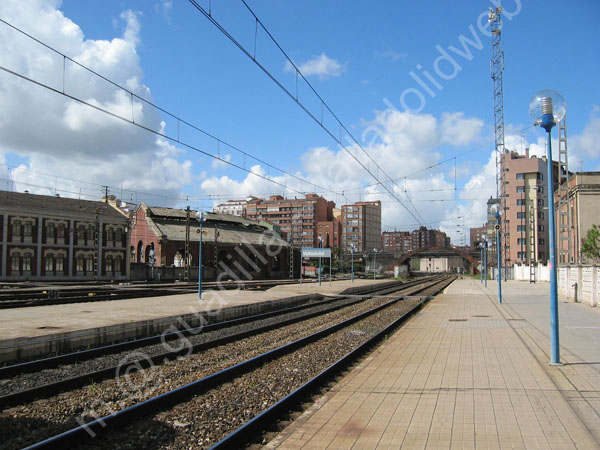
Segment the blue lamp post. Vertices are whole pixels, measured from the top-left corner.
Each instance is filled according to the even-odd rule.
[[[319,258],[319,274],[318,276],[319,286],[321,286],[321,262],[322,258],[320,256]],[[318,238],[319,244],[319,248],[322,248],[322,238],[320,235]]]
[[[559,330],[557,280],[555,234],[555,223],[554,200],[552,155],[551,140],[551,130],[564,116],[566,112],[566,103],[562,95],[553,90],[543,90],[536,93],[532,98],[529,105],[529,111],[531,118],[547,132],[547,180],[549,236],[549,245],[550,295],[551,315],[550,319],[551,331],[551,365],[560,365]]]
[[[481,266],[480,271],[480,282],[483,283],[483,274],[484,270],[483,266],[484,262],[483,257],[484,248],[483,246],[483,242],[481,242],[479,243],[480,251],[480,262]]]
[[[377,249],[375,248],[373,249],[374,253],[374,268],[373,266],[374,274],[374,278],[372,279],[376,280],[376,259]]]
[[[196,215],[199,222],[199,230],[196,231],[199,232],[199,249],[198,272],[198,299],[201,300],[202,298],[202,245],[203,229],[203,225],[204,219],[202,211],[197,211]]]
[[[487,238],[488,237],[484,238],[484,285],[486,289],[487,287],[487,262],[488,246],[488,242]]]
[[[498,202],[491,207],[491,210],[494,214],[497,222],[495,226],[496,232],[497,267],[498,273],[497,272],[498,289],[498,303],[502,303],[502,295],[501,284],[502,274],[501,255],[500,226],[501,215],[500,212],[500,207]]]

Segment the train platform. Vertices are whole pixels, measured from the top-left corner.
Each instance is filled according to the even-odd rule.
[[[72,351],[98,345],[103,345],[122,340],[158,334],[173,327],[178,329],[200,326],[207,317],[212,321],[227,320],[296,304],[330,295],[338,295],[342,293],[366,293],[375,285],[391,282],[387,280],[357,279],[353,282],[349,280],[333,281],[323,281],[321,287],[317,282],[306,280],[302,283],[280,285],[264,290],[204,290],[200,301],[196,293],[106,301],[74,303],[0,310],[0,362],[48,356],[59,351]]]
[[[600,449],[600,308],[559,300],[561,366],[549,366],[550,327],[549,284],[512,281],[503,284],[503,304],[497,304],[497,284],[489,281],[487,289],[477,280],[468,278],[456,281],[365,359],[299,418],[282,431],[267,447],[271,449],[475,449]]]

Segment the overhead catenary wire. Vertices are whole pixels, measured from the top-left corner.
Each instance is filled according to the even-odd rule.
[[[261,21],[244,0],[242,2],[254,18],[255,23],[259,24],[296,72],[320,101],[321,109],[326,109],[339,125],[339,130],[331,130],[301,102],[299,98],[287,88],[262,64],[258,60],[255,55],[226,30],[214,17],[214,16],[195,0],[188,1],[199,11],[220,31],[250,59],[280,88],[310,117],[347,153],[370,175],[381,184],[390,196],[394,199],[419,223],[424,225],[425,221],[412,202],[409,196],[404,193],[411,208],[396,195],[394,188],[401,191],[394,181],[379,165],[353,135],[309,82]],[[378,170],[386,176],[388,180],[382,181],[343,143],[341,131],[345,132],[359,149],[374,163]],[[391,189],[387,187],[386,183],[391,184]]]
[[[272,168],[288,177],[323,191],[338,195],[343,194],[316,184],[308,180],[288,172],[253,155],[221,139],[144,98],[70,57],[5,20],[0,18],[0,22],[62,57],[63,62],[67,60],[128,94],[133,104],[134,98],[177,120],[177,132],[175,137],[150,128],[135,121],[132,108],[132,117],[128,118],[95,104],[89,102],[66,92],[65,85],[65,74],[66,68],[63,63],[63,81],[62,88],[58,89],[47,84],[12,70],[4,66],[0,66],[1,70],[42,87],[99,111],[153,133],[170,141],[207,156],[227,165],[231,166],[302,195],[312,191],[301,191],[273,179],[269,176],[263,176],[243,166],[234,163],[220,156],[216,156],[193,145],[184,142],[180,139],[179,126],[183,124],[214,140],[218,147],[222,144],[243,155],[244,159],[248,157],[255,161],[264,165],[270,174],[269,168]]]

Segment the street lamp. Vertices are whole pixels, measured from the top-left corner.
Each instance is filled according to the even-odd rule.
[[[484,246],[483,242],[481,242],[479,243],[480,253],[480,261],[481,265],[480,270],[480,280],[482,284],[483,282],[483,263],[484,263],[483,259]]]
[[[484,285],[486,289],[487,287],[487,264],[488,246],[488,242],[487,237],[484,237],[484,243],[483,241],[484,247]]]
[[[498,285],[498,303],[502,303],[501,281],[502,277],[501,254],[500,229],[500,222],[501,216],[500,207],[499,203],[495,203],[490,207],[491,212],[495,215],[496,221],[495,230],[496,228],[497,265],[498,271],[497,277]]]
[[[353,284],[354,278],[354,271],[353,256],[355,249],[355,248],[354,244],[351,244],[351,281]]]
[[[203,223],[205,219],[202,211],[197,211],[196,216],[199,222],[199,230],[196,231],[200,234],[199,241],[199,250],[198,271],[198,299],[202,301],[202,245],[203,227]]]
[[[555,235],[554,198],[551,136],[551,130],[564,116],[566,112],[566,103],[562,95],[553,90],[543,90],[536,93],[532,98],[529,105],[529,113],[534,122],[544,128],[547,133],[547,181],[549,236],[550,301],[551,305],[551,365],[560,365],[558,302],[556,260]]]
[[[376,255],[378,250],[375,248],[373,249],[374,255],[374,268],[373,266],[374,272],[374,278],[372,279],[376,280]]]
[[[319,274],[318,276],[319,286],[321,286],[321,261],[322,259],[320,255],[319,257]],[[319,248],[322,248],[322,238],[320,235],[318,238],[319,244]]]

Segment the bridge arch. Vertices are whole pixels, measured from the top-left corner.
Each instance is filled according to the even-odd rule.
[[[448,253],[460,256],[471,264],[471,272],[474,273],[479,261],[468,253],[462,250],[452,247],[426,247],[424,248],[419,248],[407,253],[403,254],[400,259],[396,261],[396,265],[401,265],[406,264],[413,257],[423,253],[433,253],[437,252],[442,253]]]

